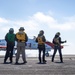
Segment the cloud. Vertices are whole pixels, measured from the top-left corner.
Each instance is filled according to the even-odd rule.
[[[44,28],[44,26],[51,28],[50,29],[62,30],[60,31],[64,30],[69,31],[70,30],[74,30],[75,28],[75,21],[74,23],[75,19],[75,15],[74,17],[68,17],[66,21],[65,19],[67,18],[63,19],[64,20],[65,20],[63,23],[59,23],[60,20],[56,19],[53,17],[49,15],[47,15],[41,12],[38,12],[36,13],[32,16],[31,15],[30,20],[35,21],[32,23],[36,22],[35,26],[37,23],[39,28],[40,26],[41,28],[41,24]]]
[[[8,23],[8,20],[4,19],[5,18],[0,18],[0,23]]]
[[[49,25],[50,29],[56,29],[57,31],[57,29],[62,31],[63,30],[67,31],[68,30],[72,30],[73,29],[73,25],[72,25],[68,23],[61,24],[55,23],[57,24],[53,24],[51,25],[53,26]]]
[[[17,20],[17,21],[5,19],[6,18],[0,18],[0,24],[1,32],[2,30],[4,34],[10,29],[8,28],[12,28],[10,27],[14,28],[15,32],[17,32],[20,27],[25,27],[25,31],[29,34],[29,36],[38,34],[39,30],[43,29],[47,31],[48,30],[54,30],[52,31],[57,30],[59,30],[64,31],[62,30],[67,31],[75,30],[75,21],[74,23],[75,19],[75,16],[66,18],[63,19],[66,20],[62,23],[59,23],[59,20],[54,18],[54,17],[51,16],[43,13],[42,12],[38,12],[36,13],[31,16],[30,15],[28,20],[19,20],[21,21]],[[2,35],[1,33],[0,35]]]
[[[36,21],[45,23],[49,22],[52,23],[57,21],[52,17],[48,15],[45,15],[45,14],[41,12],[38,12],[32,16],[33,17],[30,17]]]
[[[28,30],[37,30],[41,27],[43,26],[44,27],[49,27],[50,29],[54,29],[58,30],[56,29],[63,30],[70,30],[75,29],[75,21],[74,23],[75,19],[75,15],[74,17],[71,17],[65,18],[65,22],[61,23],[59,23],[59,20],[54,18],[54,17],[51,16],[43,13],[42,12],[38,12],[36,13],[28,18],[30,19],[26,21],[21,20],[23,21],[13,21],[2,18],[0,18],[0,23],[6,23],[4,24],[8,27],[12,27],[11,26],[15,28],[18,27],[22,26],[26,28]],[[4,26],[3,24],[2,26]]]

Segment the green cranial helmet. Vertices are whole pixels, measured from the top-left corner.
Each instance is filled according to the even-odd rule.
[[[10,27],[9,32],[14,32],[14,30],[15,29],[11,28]]]

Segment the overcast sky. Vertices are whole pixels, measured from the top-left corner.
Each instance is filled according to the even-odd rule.
[[[62,41],[63,40],[67,40],[67,43],[63,45],[67,45],[69,46],[64,46],[63,53],[66,54],[66,53],[69,54],[75,54],[75,49],[74,45],[75,41],[75,33],[74,35],[75,29],[75,0],[0,0],[0,39],[4,39],[4,38],[6,34],[9,30],[10,28],[14,28],[14,33],[16,33],[20,27],[24,27],[25,28],[25,32],[26,32],[29,38],[33,38],[33,36],[37,36],[40,30],[44,30],[46,39],[49,41],[52,41],[53,38],[56,33],[56,32],[60,32],[61,34]]]

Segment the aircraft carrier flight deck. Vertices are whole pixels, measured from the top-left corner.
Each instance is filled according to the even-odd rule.
[[[66,55],[68,56],[64,55],[63,57],[64,63],[58,63],[60,62],[59,57],[60,56],[56,56],[55,59],[55,61],[53,62],[51,62],[51,57],[46,57],[47,63],[45,64],[38,64],[38,58],[36,57],[27,57],[27,63],[25,64],[21,64],[15,65],[15,56],[13,59],[13,63],[11,64],[3,64],[4,57],[2,56],[0,56],[0,75],[75,75],[75,55]],[[23,62],[22,61],[22,60],[20,57],[19,63]]]

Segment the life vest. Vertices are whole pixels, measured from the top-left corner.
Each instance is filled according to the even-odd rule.
[[[7,36],[8,41],[10,42],[14,42],[15,40],[15,34],[8,33]]]
[[[58,44],[60,44],[59,41],[59,36],[58,38],[54,38],[54,42]]]
[[[18,41],[23,42],[25,42],[25,32],[21,33],[23,34],[17,33],[16,36],[17,40],[18,38]]]
[[[37,38],[38,40],[38,44],[40,44],[40,45],[45,43],[43,42],[42,37],[39,37]]]

